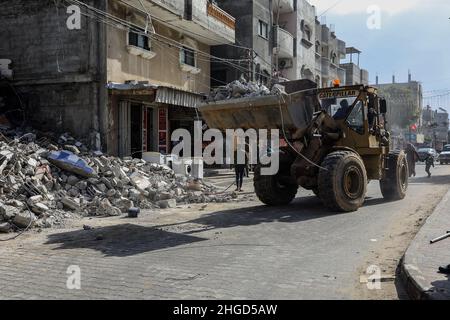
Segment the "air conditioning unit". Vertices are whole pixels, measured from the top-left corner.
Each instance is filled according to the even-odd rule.
[[[279,61],[279,68],[281,69],[285,69],[292,68],[293,66],[293,60],[289,58],[281,59]]]

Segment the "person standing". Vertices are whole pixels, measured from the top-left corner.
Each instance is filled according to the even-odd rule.
[[[236,190],[234,191],[240,192],[244,191],[242,189],[243,181],[246,170],[248,170],[247,165],[248,167],[248,157],[247,153],[244,149],[240,149],[238,153],[237,149],[234,154],[234,165],[235,169],[236,185]],[[238,155],[239,154],[242,152],[243,156],[241,160]]]
[[[429,179],[431,176],[431,174],[430,169],[432,165],[433,169],[435,167],[434,162],[434,158],[432,154],[430,153],[428,153],[427,158],[425,160],[425,170],[427,173]]]
[[[416,163],[419,159],[419,155],[416,150],[414,146],[410,143],[408,143],[406,149],[407,159],[409,171],[409,177],[414,176],[415,178],[416,174],[416,170],[415,169]]]

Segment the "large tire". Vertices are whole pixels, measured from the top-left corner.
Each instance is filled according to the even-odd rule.
[[[298,185],[293,184],[281,183],[279,178],[280,178],[281,173],[271,176],[265,175],[261,175],[261,166],[259,165],[255,167],[254,176],[254,186],[255,192],[260,201],[267,205],[272,206],[277,206],[289,204],[295,197],[298,189]]]
[[[383,197],[388,200],[391,201],[401,200],[405,198],[408,185],[408,166],[405,153],[402,151],[393,151],[388,155],[387,162],[387,167],[384,179],[380,180],[380,186]]]
[[[343,212],[350,212],[358,210],[363,204],[365,199],[367,188],[368,179],[364,163],[360,156],[353,151],[335,151],[326,156],[321,165],[324,168],[319,170],[318,184],[319,196],[326,207],[332,211]]]

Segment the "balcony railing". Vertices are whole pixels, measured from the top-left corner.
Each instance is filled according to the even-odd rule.
[[[209,2],[207,2],[207,14],[212,17],[213,17],[232,29],[235,30],[235,18],[230,15],[215,5]]]

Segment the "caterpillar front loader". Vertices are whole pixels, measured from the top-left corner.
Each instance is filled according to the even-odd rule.
[[[313,191],[330,210],[341,212],[355,211],[363,205],[369,180],[379,180],[382,195],[388,200],[400,200],[404,198],[408,187],[408,168],[405,152],[398,150],[390,150],[390,133],[385,129],[387,108],[386,101],[378,96],[376,88],[362,85],[317,89],[314,83],[307,80],[300,80],[286,84],[286,93],[277,95],[235,99],[213,102],[200,106],[200,112],[210,128],[224,129],[279,129],[287,145],[279,149],[280,166],[277,174],[269,176],[261,174],[261,165],[256,165],[254,177],[254,186],[256,194],[263,203],[273,206],[286,205],[294,199],[299,187]]]

